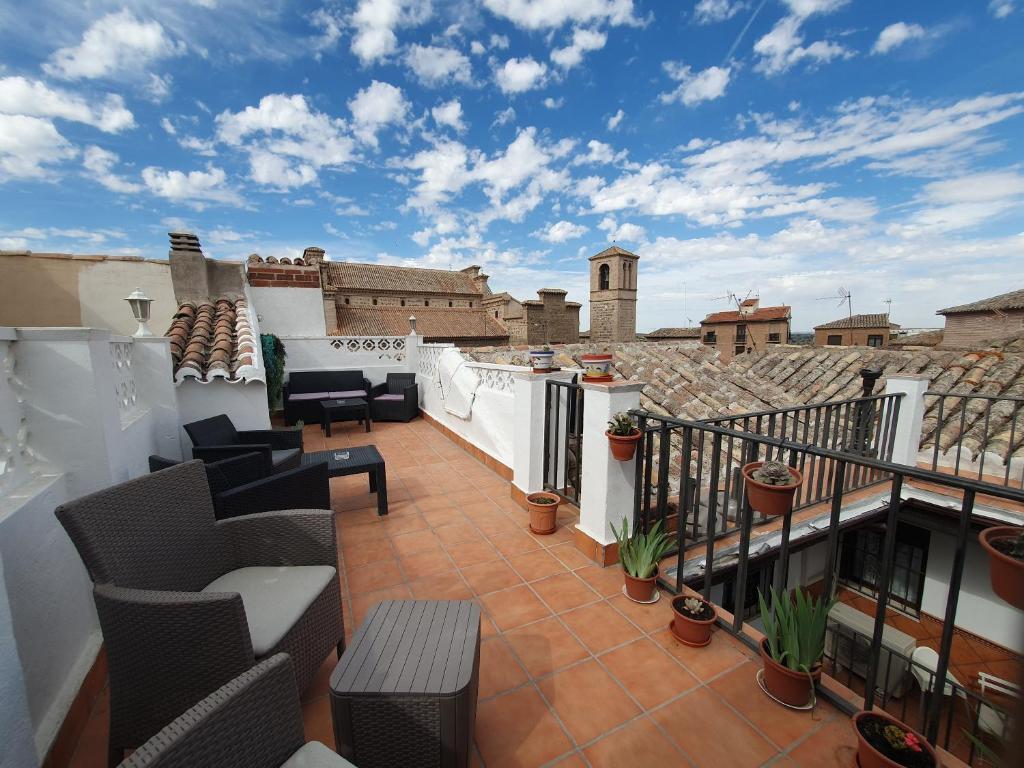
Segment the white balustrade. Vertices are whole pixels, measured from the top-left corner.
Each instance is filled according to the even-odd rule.
[[[114,393],[122,423],[131,419],[138,407],[138,392],[133,365],[133,343],[130,339],[126,341],[109,341],[109,351],[114,374]]]

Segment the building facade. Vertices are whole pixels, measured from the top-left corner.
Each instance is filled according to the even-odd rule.
[[[701,331],[700,327],[663,327],[642,335],[644,340],[650,342],[658,342],[662,343],[671,342],[699,342],[701,338]]]
[[[788,343],[790,334],[791,307],[785,305],[765,307],[760,307],[758,298],[750,298],[741,302],[738,310],[713,313],[701,320],[701,341],[707,346],[714,347],[725,361],[745,352],[762,351],[775,345]]]
[[[1024,289],[1022,289],[975,302],[939,310],[937,314],[944,316],[945,324],[940,348],[951,349],[961,349],[973,347],[998,338],[1024,332]]]
[[[590,341],[597,343],[619,343],[636,341],[637,272],[639,256],[617,246],[612,246],[590,258]]]
[[[539,299],[520,302],[507,293],[495,294],[484,301],[485,310],[494,319],[503,323],[509,332],[509,343],[515,345],[532,345],[577,343],[579,339],[579,315],[581,304],[565,300],[567,292],[563,290],[543,288],[538,291]]]
[[[900,326],[890,322],[888,314],[880,313],[878,314],[859,314],[815,326],[814,346],[866,346],[878,348],[888,347],[893,336]]]

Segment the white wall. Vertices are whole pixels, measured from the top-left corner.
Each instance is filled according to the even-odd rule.
[[[991,590],[988,558],[973,534],[969,539],[957,609],[956,626],[1018,653],[1024,653],[1024,614],[997,597]],[[954,536],[932,531],[931,535],[921,610],[940,619],[944,618],[955,547]]]
[[[11,616],[7,600],[7,591],[3,576],[3,562],[0,556],[0,742],[3,746],[0,752],[0,768],[20,768],[37,764],[37,756],[33,740],[32,720],[29,714],[22,668],[14,636]]]
[[[228,414],[237,430],[260,429],[270,429],[270,422],[265,383],[257,381],[229,383],[223,380],[214,380],[208,383],[188,380],[177,386],[177,402],[180,425],[217,415]],[[191,458],[192,443],[182,428],[179,434],[181,451],[184,457]]]
[[[138,287],[152,300],[150,330],[157,335],[162,334],[170,325],[172,317],[178,306],[174,293],[168,262],[106,260],[96,262],[84,267],[79,276],[78,290],[81,309],[81,322],[83,326],[111,330],[115,333],[129,335],[135,332],[137,324],[124,298]]]
[[[387,372],[404,372],[408,370],[407,337],[344,337],[299,335],[283,336],[278,335],[286,349],[286,376],[293,371],[359,369],[374,384],[384,383]],[[262,289],[270,292],[283,289]]]
[[[325,336],[327,332],[325,321],[322,291],[320,287],[312,288],[278,287],[271,288],[261,287],[249,287],[248,292],[252,298],[263,332],[282,336]]]

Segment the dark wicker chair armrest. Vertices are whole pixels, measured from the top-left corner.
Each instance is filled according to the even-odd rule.
[[[207,463],[215,462],[249,453],[256,452],[261,456],[262,471],[264,476],[272,474],[273,470],[272,451],[271,443],[247,443],[240,444],[209,446],[192,446],[193,458],[200,459]]]
[[[363,388],[367,393],[371,393],[372,385],[368,379],[364,377],[362,380],[363,384]]]
[[[261,430],[246,430],[238,432],[240,442],[247,444],[269,444],[272,450],[285,450],[295,448],[303,449],[303,430],[297,426],[292,428]]]
[[[418,384],[414,383],[402,389],[406,403],[414,403],[418,405],[419,401],[418,394]]]
[[[233,556],[235,568],[254,566],[321,565],[337,566],[337,547],[334,514],[331,510],[293,509],[291,510],[260,513],[219,520],[216,524],[227,537]]]
[[[329,478],[327,464],[323,462],[285,471],[219,493],[215,501],[218,520],[265,512],[295,509],[331,509]]]
[[[250,451],[242,454],[223,459],[207,466],[208,475],[211,479],[211,491],[216,494],[230,489],[257,481],[266,476],[264,457],[260,452]],[[219,474],[217,485],[215,488],[213,479],[215,472]]]
[[[292,662],[288,654],[274,655],[235,678],[183,713],[137,750],[122,764],[123,768],[277,768],[304,744],[303,722]]]
[[[383,383],[371,387],[368,391],[370,398],[374,398],[380,395],[388,393],[387,392],[388,387],[387,383]]]

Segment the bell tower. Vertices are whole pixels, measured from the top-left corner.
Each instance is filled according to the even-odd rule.
[[[633,342],[636,338],[637,270],[639,256],[614,245],[590,258],[590,341],[598,343]]]

